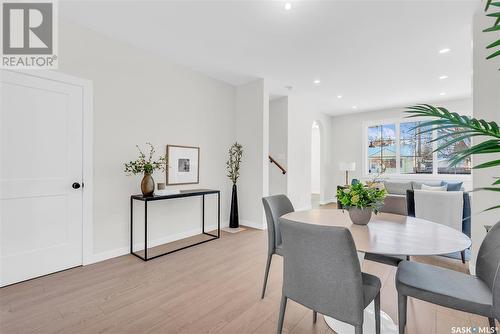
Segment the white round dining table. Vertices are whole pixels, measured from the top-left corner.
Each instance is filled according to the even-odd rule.
[[[367,225],[353,225],[346,210],[332,209],[314,209],[312,210],[292,212],[281,217],[293,221],[320,225],[345,227],[351,232],[361,261],[363,260],[365,252],[383,255],[398,255],[419,256],[448,254],[464,250],[471,246],[471,239],[461,232],[450,227],[419,218],[383,213],[373,216]],[[324,315],[325,322],[338,334],[347,334],[354,333],[354,327],[348,324]],[[375,325],[374,306],[373,302],[365,309],[363,329],[363,333],[375,333]],[[398,334],[398,329],[395,323],[385,312],[381,311],[381,333],[388,334]]]

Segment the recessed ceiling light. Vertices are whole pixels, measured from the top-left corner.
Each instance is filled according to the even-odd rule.
[[[337,95],[337,98],[340,99],[342,98],[342,95]]]
[[[443,75],[438,78],[442,80],[449,78],[448,77],[447,75]]]
[[[448,48],[444,48],[440,50],[439,51],[440,54],[444,54],[449,52],[452,50]]]
[[[318,79],[314,80],[313,83],[317,85],[321,83],[322,82]]]
[[[352,106],[352,109],[357,109],[357,106],[353,105],[355,106]]]
[[[292,6],[291,2],[286,2],[284,6],[284,9],[288,11],[291,10]]]
[[[439,95],[443,96],[446,95],[446,92],[441,92]]]

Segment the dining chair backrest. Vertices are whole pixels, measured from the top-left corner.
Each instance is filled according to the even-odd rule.
[[[280,246],[282,242],[279,224],[279,218],[285,214],[295,211],[292,204],[286,195],[279,194],[281,195],[275,195],[262,198],[262,200],[265,212],[267,224],[269,251],[273,252],[279,244]]]
[[[342,227],[314,225],[294,222],[281,218],[280,223],[283,240],[284,264],[283,295],[299,303],[320,313],[354,325],[363,325],[363,291],[361,270],[353,238],[349,230]]]
[[[446,191],[436,191],[414,190],[415,210],[415,217],[424,219],[451,227],[459,231],[462,231],[463,208],[463,192],[457,191],[450,192]]]
[[[476,263],[476,276],[486,283],[492,290],[493,294],[493,303],[496,314],[496,319],[500,318],[500,275],[499,271],[500,265],[500,222],[494,225],[489,231],[483,241],[478,252]]]

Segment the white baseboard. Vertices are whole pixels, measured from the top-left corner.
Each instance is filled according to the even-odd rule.
[[[241,220],[240,218],[240,225],[241,225],[253,228],[262,230],[266,229],[266,228],[263,223],[259,223],[247,220]]]
[[[328,199],[324,201],[320,201],[320,205],[324,205],[329,204],[336,203],[336,198],[334,197],[335,198]]]
[[[88,261],[82,265],[88,265],[106,260],[117,257],[125,255],[130,253],[130,248],[129,246],[127,247],[123,247],[116,249],[93,254],[92,258]]]
[[[202,230],[198,229],[191,230],[164,237],[158,238],[152,240],[148,240],[148,248],[157,246],[189,237],[200,234]],[[92,264],[120,256],[130,254],[130,246],[126,246],[120,248],[108,251],[97,253],[92,256],[91,260],[83,264],[85,265]],[[139,251],[144,249],[144,242],[140,243],[134,243],[134,251]],[[205,226],[205,231],[211,231],[217,229],[216,225]],[[221,228],[227,226],[226,224],[221,222]]]

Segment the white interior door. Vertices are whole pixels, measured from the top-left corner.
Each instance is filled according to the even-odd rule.
[[[0,71],[1,106],[0,117],[0,286],[6,285],[77,266],[82,264],[82,188],[74,189],[73,183],[82,184],[82,104],[82,88],[69,84],[15,72]]]

